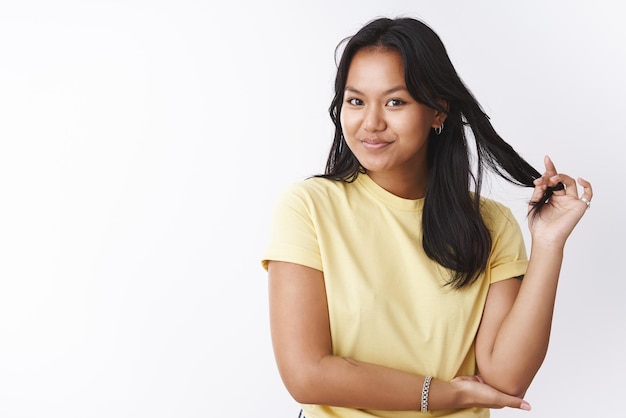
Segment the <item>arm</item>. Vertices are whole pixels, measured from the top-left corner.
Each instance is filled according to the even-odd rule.
[[[328,405],[366,409],[401,410],[419,410],[421,393],[424,377],[381,366],[333,356],[328,313],[323,275],[320,271],[296,264],[273,261],[269,263],[270,320],[273,346],[280,375],[292,397],[300,403]],[[473,379],[457,379],[448,383],[433,378],[430,391],[429,410],[433,410],[476,406],[496,408],[507,406],[528,409],[528,405],[520,399],[497,391]]]
[[[536,218],[529,220],[532,240],[529,264],[523,281],[507,280],[493,284],[490,288],[476,342],[476,352],[479,371],[486,383],[506,393],[523,396],[543,361],[547,351],[557,288],[565,243],[569,235],[586,210],[586,204],[578,198],[576,182],[568,176],[558,175],[550,159],[546,157],[546,173],[537,181],[533,199],[539,199],[548,185],[553,185],[561,181],[567,186],[565,191],[557,192],[551,197],[550,202]],[[583,196],[589,200],[592,195],[591,184],[579,178],[579,183],[584,189]]]

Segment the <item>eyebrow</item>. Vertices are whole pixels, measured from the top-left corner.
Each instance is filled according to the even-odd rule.
[[[386,95],[399,91],[408,91],[406,87],[403,85],[398,85],[382,92],[382,95]],[[355,88],[351,86],[347,85],[344,90],[344,91],[348,91],[359,95],[364,95],[364,93]]]

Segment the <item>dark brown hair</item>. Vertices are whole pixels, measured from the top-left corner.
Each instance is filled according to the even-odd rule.
[[[480,214],[480,194],[485,168],[518,186],[534,187],[533,181],[541,174],[530,165],[507,143],[496,133],[488,117],[458,75],[439,36],[423,22],[410,18],[379,18],[368,23],[353,36],[345,39],[338,47],[344,46],[338,65],[335,83],[335,94],[329,109],[330,116],[335,126],[334,140],[328,157],[325,172],[321,177],[341,181],[351,182],[364,170],[345,142],[340,119],[348,71],[353,58],[358,51],[368,48],[382,48],[397,52],[402,58],[407,89],[416,101],[447,114],[443,132],[438,136],[431,130],[428,145],[429,176],[423,211],[423,247],[429,257],[454,272],[448,284],[455,288],[461,288],[472,283],[485,271],[491,250],[492,238]],[[476,162],[475,172],[472,172],[467,134],[470,129],[475,145]],[[553,192],[549,190],[542,200],[533,204],[533,217]],[[443,101],[448,105],[447,110],[440,105]]]

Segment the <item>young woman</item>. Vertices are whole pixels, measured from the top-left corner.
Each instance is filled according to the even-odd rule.
[[[289,392],[302,406],[306,418],[339,417],[415,417],[428,410],[429,416],[488,417],[490,408],[531,408],[522,398],[546,355],[565,240],[588,208],[592,195],[591,183],[579,178],[581,197],[575,179],[558,172],[547,156],[542,176],[497,135],[484,112],[457,75],[438,36],[422,22],[410,18],[380,19],[370,22],[347,41],[339,63],[330,114],[336,129],[325,173],[293,185],[276,205],[270,241],[262,260],[268,272],[272,339],[279,372]],[[489,169],[517,185],[533,187],[528,220],[532,241],[528,258],[519,225],[506,206],[480,196],[484,168]],[[472,168],[466,134],[469,127],[475,140],[476,166]]]

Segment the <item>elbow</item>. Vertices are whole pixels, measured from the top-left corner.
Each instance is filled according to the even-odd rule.
[[[320,404],[319,381],[315,367],[299,365],[301,367],[291,367],[286,370],[281,370],[280,374],[284,385],[290,395],[297,403],[304,404]]]
[[[521,398],[523,399],[525,395],[528,388],[528,386],[526,385],[518,385],[510,384],[500,389],[500,390],[505,393],[516,397]]]
[[[526,379],[513,377],[513,376],[498,373],[496,374],[489,374],[485,375],[481,374],[481,377],[486,384],[506,394],[520,398],[523,398],[529,388],[530,382],[527,382]]]
[[[479,374],[485,383],[503,393],[520,398],[524,397],[534,378],[540,366],[541,362],[514,361],[508,360],[493,361],[493,359],[487,361],[483,358],[477,358]]]
[[[296,391],[288,389],[288,391],[291,396],[295,401],[296,403],[301,404],[320,404],[321,402],[315,400],[315,397],[313,397],[309,394],[305,392],[300,391]]]
[[[295,401],[300,404],[311,404],[315,403],[312,398],[310,389],[311,385],[307,378],[303,376],[293,376],[288,378],[283,378],[283,382],[288,392]]]
[[[480,376],[485,383],[499,391],[515,397],[523,398],[531,383],[533,376],[527,374],[527,372],[523,372],[512,370],[507,370],[500,368],[495,368],[489,367],[480,370]]]

